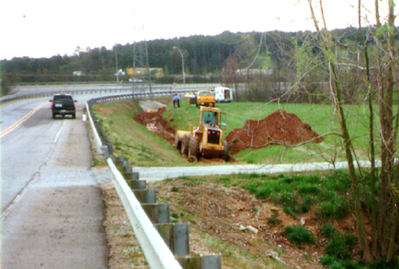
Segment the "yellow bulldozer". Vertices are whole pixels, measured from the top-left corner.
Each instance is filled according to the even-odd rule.
[[[227,141],[223,140],[223,130],[226,130],[226,122],[227,116],[226,112],[221,112],[219,108],[201,106],[200,109],[199,122],[199,126],[195,127],[191,124],[189,126],[189,131],[177,130],[175,137],[175,147],[180,150],[182,154],[188,155],[189,161],[198,161],[201,156],[212,158],[220,157],[226,161],[229,159],[228,150],[228,145]]]

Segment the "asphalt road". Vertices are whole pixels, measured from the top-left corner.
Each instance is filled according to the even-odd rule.
[[[2,253],[1,268],[107,268],[108,248],[102,224],[104,210],[98,183],[110,180],[109,172],[91,168],[92,158],[87,130],[81,117],[86,97],[77,97],[78,101],[77,119],[52,119],[48,98],[33,99],[1,104],[1,202],[2,241],[0,253]]]

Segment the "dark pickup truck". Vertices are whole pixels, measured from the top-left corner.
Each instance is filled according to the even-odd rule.
[[[72,96],[68,94],[64,94],[62,93],[60,94],[55,94],[50,102],[52,102],[52,107],[51,105],[53,119],[56,118],[56,114],[63,116],[67,115],[71,115],[74,120],[76,117],[76,111],[75,104],[76,100],[73,100]]]

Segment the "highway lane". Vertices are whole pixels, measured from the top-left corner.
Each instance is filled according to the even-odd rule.
[[[49,98],[30,99],[1,104],[1,202],[2,242],[0,251],[2,255],[0,268],[107,268],[108,249],[102,225],[104,209],[98,184],[111,179],[106,171],[91,168],[92,158],[87,130],[82,119],[82,113],[85,101],[92,96],[75,96],[78,101],[77,119],[52,119]]]
[[[39,98],[41,99],[30,99],[17,102],[7,103],[1,106],[1,131],[3,135],[1,138],[1,195],[2,199],[1,208],[2,212],[9,207],[11,203],[33,177],[50,153],[53,147],[56,136],[62,125],[62,121],[51,121],[50,106],[48,99]],[[42,104],[46,104],[23,123],[22,121],[19,126],[15,126],[10,132],[10,127],[25,117],[30,112]]]

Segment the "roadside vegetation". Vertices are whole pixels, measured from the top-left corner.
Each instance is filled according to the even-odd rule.
[[[224,260],[234,268],[233,264],[240,264],[231,253],[238,252],[247,253],[248,250],[241,248],[233,243],[223,243],[223,251],[216,242],[223,242],[221,237],[210,234],[196,225],[201,217],[201,212],[188,210],[182,202],[184,198],[179,196],[183,189],[208,184],[221,188],[234,189],[239,188],[244,192],[250,192],[258,202],[269,201],[279,208],[264,219],[262,224],[278,230],[281,237],[285,237],[298,249],[312,250],[323,253],[319,259],[321,264],[333,268],[380,268],[357,261],[363,256],[358,248],[352,216],[352,198],[349,194],[350,184],[349,175],[343,171],[331,173],[260,175],[254,174],[196,178],[184,178],[156,183],[155,188],[167,188],[177,195],[158,198],[177,205],[172,208],[171,217],[177,221],[190,221],[194,231],[198,232],[213,251],[221,251]],[[130,101],[102,104],[95,108],[95,113],[114,144],[115,155],[127,157],[134,166],[176,166],[197,165],[188,162],[173,146],[133,120],[134,115],[143,112],[138,105]],[[298,115],[303,121],[308,123],[319,133],[329,133],[338,132],[338,127],[331,116],[331,107],[322,105],[293,104],[230,103],[232,104],[217,104],[221,109],[228,112],[228,132],[243,125],[247,117],[252,119],[265,117],[279,108]],[[329,157],[334,156],[343,162],[344,158],[337,148],[335,136],[326,136],[323,145],[306,144],[297,148],[286,148],[282,146],[272,146],[257,150],[246,150],[232,157],[243,163],[271,163],[323,161],[319,153],[326,149],[330,149]],[[158,100],[168,104],[163,116],[169,120],[173,127],[187,129],[189,124],[197,121],[198,108],[183,100],[179,109],[174,109],[169,99]],[[367,152],[367,141],[364,137],[367,133],[361,120],[363,111],[361,106],[347,105],[356,120],[351,122],[356,129],[356,142],[359,148]],[[260,256],[245,255],[238,256],[246,261],[245,257],[265,262]],[[303,226],[300,221],[305,216],[313,221]],[[274,246],[274,250],[279,250],[282,258],[287,249]],[[362,190],[366,196],[371,194],[367,183]],[[367,201],[362,199],[363,207],[367,210]],[[176,181],[183,181],[182,185],[176,185]],[[254,208],[255,213],[260,209]]]
[[[225,176],[193,177],[183,177],[150,184],[160,192],[159,201],[171,203],[171,217],[173,222],[190,222],[190,232],[198,233],[210,251],[221,252],[223,257],[223,264],[231,268],[295,268],[299,266],[303,268],[346,268],[357,269],[398,268],[399,264],[396,258],[389,263],[379,260],[369,263],[362,262],[362,254],[357,241],[352,209],[353,199],[347,192],[350,186],[350,177],[345,171],[294,174],[290,173],[273,175],[265,174],[240,174]],[[238,224],[255,228],[256,233],[238,228]],[[273,258],[269,253],[273,253],[278,256]],[[277,263],[281,267],[275,267]]]

